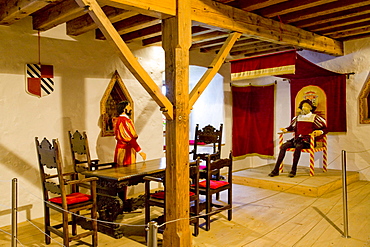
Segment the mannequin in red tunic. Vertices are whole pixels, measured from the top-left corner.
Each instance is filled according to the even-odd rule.
[[[301,149],[310,148],[310,133],[315,137],[328,133],[327,132],[325,119],[316,114],[313,114],[316,108],[310,100],[304,100],[300,102],[298,109],[302,110],[300,114],[292,119],[289,127],[285,128],[281,128],[282,132],[294,131],[294,138],[285,142],[286,143],[282,144],[276,164],[274,168],[268,176],[274,177],[279,175],[279,168],[285,156],[286,150],[289,148],[295,148],[293,156],[293,160],[292,169],[288,176],[293,178],[296,174],[297,166],[301,153]]]
[[[130,117],[132,109],[131,104],[127,101],[121,101],[117,106],[117,110],[120,115],[119,117],[114,119],[114,129],[115,137],[117,141],[114,157],[114,162],[120,165],[126,166],[133,163],[136,163],[136,152],[140,152],[139,153],[145,161],[147,155],[141,151],[141,148],[137,142],[138,137],[136,133],[134,125]]]

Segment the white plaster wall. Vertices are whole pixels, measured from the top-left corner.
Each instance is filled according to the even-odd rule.
[[[67,134],[69,130],[87,131],[92,157],[100,159],[103,163],[113,161],[113,156],[115,141],[113,137],[101,137],[101,131],[99,125],[100,101],[106,89],[115,70],[118,71],[134,102],[135,112],[135,124],[139,136],[138,140],[149,160],[163,156],[162,115],[157,105],[122,63],[108,42],[95,40],[93,32],[77,37],[68,37],[63,25],[41,34],[41,63],[54,65],[55,92],[48,96],[38,98],[25,93],[25,64],[38,62],[38,52],[37,33],[33,31],[31,19],[28,18],[9,27],[0,26],[0,94],[0,110],[1,114],[0,127],[0,186],[2,194],[0,201],[0,226],[10,224],[9,210],[11,202],[11,188],[10,181],[13,177],[18,179],[19,187],[19,204],[21,208],[18,221],[24,221],[26,216],[31,219],[43,216],[41,185],[34,138],[58,138],[61,144],[63,159],[66,170],[71,169],[71,159]],[[133,52],[142,65],[151,75],[155,82],[161,85],[161,73],[164,69],[164,54],[162,48],[154,46],[144,49]],[[155,59],[148,59],[152,54],[156,55]]]

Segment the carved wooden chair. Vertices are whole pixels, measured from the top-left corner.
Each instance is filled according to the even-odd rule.
[[[194,161],[198,157],[203,160],[207,160],[207,156],[212,153],[201,153],[198,151],[199,145],[210,144],[212,144],[213,151],[212,154],[218,154],[212,157],[216,159],[220,158],[221,152],[222,133],[223,129],[223,124],[220,124],[220,126],[219,130],[210,125],[208,125],[201,129],[199,129],[199,124],[196,124],[194,142],[194,146],[193,151],[189,152],[193,154],[193,159]]]
[[[199,220],[198,216],[200,211],[199,190],[199,158],[194,162],[189,163],[189,177],[190,185],[189,189],[190,211],[190,223],[194,225],[194,231],[193,235],[196,236],[199,234]],[[151,182],[159,182],[164,184],[166,178],[159,178],[148,176],[144,177],[145,183],[145,221],[146,225],[151,219],[150,212],[150,207],[153,206],[159,207],[165,209],[165,190],[161,190],[154,192],[151,191]],[[160,224],[165,222],[165,214],[157,219]],[[161,232],[165,229],[159,229]]]
[[[206,179],[200,182],[199,187],[199,193],[206,196],[206,213],[203,217],[206,221],[206,231],[210,230],[211,216],[219,213],[225,210],[229,211],[228,212],[228,220],[230,221],[232,218],[232,152],[229,153],[229,158],[221,159],[214,159],[219,154],[212,154],[208,156],[206,168],[205,167],[206,175]],[[212,176],[215,172],[220,173],[221,169],[226,170],[227,181],[215,180],[213,176]],[[225,202],[218,201],[213,200],[213,195],[218,194],[223,191],[227,191],[227,201]],[[216,195],[216,200],[218,199]]]
[[[87,135],[85,131],[81,133],[77,130],[72,134],[70,130],[68,133],[69,139],[72,157],[72,161],[74,165],[74,168],[76,172],[80,172],[88,170],[90,171],[98,169],[100,167],[111,167],[115,165],[115,163],[108,163],[100,164],[98,159],[91,159],[88,141]]]
[[[315,153],[319,152],[323,152],[323,171],[326,172],[327,170],[327,138],[326,134],[324,134],[320,136],[315,138],[313,135],[310,135],[310,148],[308,149],[302,149],[302,151],[301,152],[310,154],[310,176],[314,176],[314,165],[315,161],[314,156],[315,158]],[[279,132],[279,147],[280,145],[280,148],[284,141],[283,135],[286,133],[282,132]],[[280,174],[283,170],[283,163],[281,163],[279,170]],[[290,148],[286,150],[294,152],[296,148]],[[285,132],[288,133],[293,133],[291,132]]]
[[[97,178],[89,178],[78,180],[76,172],[63,173],[61,157],[58,140],[53,140],[51,144],[45,137],[40,144],[37,136],[35,139],[41,179],[43,191],[44,203],[45,243],[50,245],[51,239],[50,234],[51,232],[62,238],[64,246],[68,247],[70,241],[78,240],[84,237],[92,236],[92,246],[98,246],[97,233],[97,213],[96,190],[96,182]],[[50,217],[52,210],[62,214],[62,223],[52,225]],[[80,230],[80,233],[77,232],[77,221],[83,221],[90,225],[92,230]],[[89,194],[79,193],[79,187],[81,185],[91,192]],[[87,217],[83,217],[80,213],[81,211],[86,212],[87,209],[91,214]],[[72,225],[70,234],[69,224]],[[84,186],[89,185],[88,188]]]

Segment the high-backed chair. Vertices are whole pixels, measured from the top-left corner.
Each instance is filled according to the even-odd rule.
[[[87,135],[85,131],[81,133],[77,130],[72,134],[70,130],[68,133],[69,139],[72,157],[72,163],[73,161],[75,171],[78,172],[89,170],[90,171],[98,169],[100,167],[110,167],[115,165],[115,163],[109,163],[99,164],[99,160],[97,159],[91,159],[88,141]]]
[[[199,219],[198,217],[200,209],[199,200],[199,159],[195,160],[197,161],[189,163],[189,178],[190,184],[189,189],[190,211],[190,223],[194,225],[194,231],[193,235],[196,236],[199,234]],[[151,219],[150,212],[150,207],[153,206],[159,207],[165,209],[165,190],[161,190],[154,192],[151,191],[151,182],[157,182],[164,183],[164,178],[159,178],[148,176],[144,177],[145,183],[145,221],[146,225]],[[165,222],[165,213],[161,218],[159,223]],[[158,230],[163,231],[163,228]],[[190,190],[191,185],[191,192]]]
[[[39,164],[40,175],[43,189],[44,207],[45,241],[49,245],[51,241],[50,233],[52,232],[62,238],[64,246],[68,247],[70,241],[77,240],[88,236],[92,236],[92,246],[98,246],[97,233],[97,213],[96,190],[96,177],[77,180],[77,172],[63,173],[61,157],[58,141],[54,139],[51,144],[45,137],[40,144],[37,136],[35,139]],[[91,230],[80,230],[81,232],[77,234],[77,220],[81,220],[80,211],[85,210],[90,211],[90,216],[83,217],[83,220],[91,225]],[[52,225],[50,217],[51,209],[62,214],[62,222],[58,224]],[[89,194],[79,193],[79,185],[85,185],[90,185],[86,188],[91,192]],[[70,223],[72,226],[72,230],[70,234],[68,226]]]
[[[323,152],[323,171],[326,172],[327,170],[327,138],[326,134],[320,136],[315,138],[313,135],[310,135],[310,148],[306,149],[302,149],[301,152],[308,153],[310,154],[310,176],[314,176],[314,165],[315,161],[314,157],[316,152]],[[281,147],[282,143],[283,145],[284,137],[283,139],[284,132],[280,132],[279,135],[279,146]],[[283,163],[280,164],[279,171],[282,172],[283,170]],[[286,150],[295,152],[295,148],[290,148]],[[293,133],[291,132],[285,132],[288,133]]]
[[[206,230],[208,231],[210,228],[211,216],[222,212],[223,211],[228,210],[228,220],[232,220],[232,152],[229,153],[229,158],[221,159],[220,158],[216,159],[217,154],[212,154],[208,156],[205,170],[206,172],[206,176],[205,180],[201,181],[199,185],[199,193],[206,196],[206,211],[203,217],[206,221]],[[227,192],[227,202],[222,202],[213,200],[213,195],[217,194],[224,191]],[[212,176],[215,172],[218,173],[224,173],[227,177],[227,181],[214,180],[214,177]]]
[[[193,154],[193,159],[194,161],[198,157],[203,160],[207,160],[207,156],[210,154],[217,154],[211,157],[216,158],[214,159],[220,158],[221,152],[222,132],[223,128],[223,124],[220,124],[220,126],[219,130],[218,130],[211,125],[208,125],[201,129],[199,129],[199,124],[196,124],[194,142],[194,146],[193,151],[189,152]],[[201,153],[198,151],[199,145],[203,145],[206,144],[212,144],[212,149],[214,150],[210,153]]]

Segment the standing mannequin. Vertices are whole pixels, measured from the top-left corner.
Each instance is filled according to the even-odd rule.
[[[293,156],[293,160],[292,169],[288,176],[293,178],[296,174],[297,166],[301,153],[302,149],[310,148],[310,135],[316,137],[327,133],[326,124],[325,119],[313,113],[316,108],[310,100],[304,100],[300,102],[298,109],[299,108],[302,112],[297,116],[293,118],[290,124],[287,128],[281,128],[282,132],[294,131],[294,138],[287,141],[281,146],[280,150],[279,155],[274,168],[269,175],[270,177],[279,176],[279,168],[285,156],[286,150],[289,148],[295,148]]]
[[[119,117],[115,119],[113,124],[114,126],[115,139],[117,140],[114,157],[114,162],[122,166],[128,166],[129,164],[136,163],[136,151],[142,156],[143,160],[146,160],[146,154],[140,150],[142,149],[137,142],[138,137],[133,123],[130,118],[132,110],[131,104],[127,101],[123,101],[117,104],[117,110]]]

